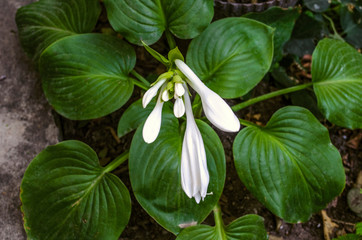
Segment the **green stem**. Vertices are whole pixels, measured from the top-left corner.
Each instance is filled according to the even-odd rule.
[[[176,47],[176,43],[174,38],[170,31],[168,30],[166,30],[165,33],[167,40],[167,41],[169,45],[170,49],[174,49]]]
[[[258,125],[254,123],[243,119],[239,119],[241,125],[248,127],[260,127]]]
[[[295,86],[288,88],[283,89],[276,91],[254,98],[250,99],[246,101],[233,106],[232,108],[234,111],[238,111],[242,109],[258,102],[262,101],[281,95],[285,94],[302,90],[309,87],[313,85],[313,83],[305,83],[307,84],[303,84]]]
[[[224,222],[223,224],[221,209],[219,203],[218,203],[214,206],[213,211],[214,214],[215,228],[220,231],[218,231],[220,234],[219,239],[226,239],[226,235],[224,229]]]
[[[129,158],[129,152],[128,150],[122,154],[115,159],[105,167],[104,168],[103,172],[107,173],[112,171],[115,170],[115,169]]]
[[[131,78],[130,78],[136,86],[140,87],[141,88],[146,91],[149,89],[149,86],[147,86],[142,82],[138,81],[137,79]]]
[[[146,85],[148,88],[150,85],[150,83],[142,76],[133,69],[131,72],[131,74],[135,77],[140,81]]]
[[[333,37],[340,40],[344,41],[344,40],[338,33],[335,27],[333,20],[325,14],[322,14],[323,17],[327,19],[330,23],[332,29],[334,33]]]

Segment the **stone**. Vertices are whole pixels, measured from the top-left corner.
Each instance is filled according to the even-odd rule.
[[[35,1],[27,0],[0,0],[0,88],[1,92],[0,97],[0,211],[0,239],[5,240],[11,240],[26,239],[26,235],[23,227],[21,208],[21,203],[19,197],[21,180],[28,165],[33,158],[42,150],[47,146],[58,142],[58,131],[54,122],[50,106],[47,102],[42,91],[40,79],[33,64],[22,49],[19,41],[15,19],[16,10],[20,7]]]

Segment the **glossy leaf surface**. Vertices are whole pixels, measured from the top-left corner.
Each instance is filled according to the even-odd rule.
[[[210,182],[208,188],[208,193],[213,193],[206,196],[205,200],[197,204],[195,199],[190,199],[184,192],[181,186],[181,152],[183,137],[183,131],[184,125],[180,127],[178,121],[170,111],[164,111],[161,130],[155,142],[148,144],[143,141],[142,132],[143,125],[139,127],[133,139],[131,146],[129,162],[130,176],[132,187],[137,200],[141,205],[161,226],[175,234],[179,233],[182,225],[201,223],[205,219],[219,199],[223,189],[225,178],[225,158],[222,145],[216,133],[205,123],[201,121],[197,121],[198,126],[203,137],[207,158],[207,164],[210,177]]]
[[[29,239],[69,240],[86,239],[112,239],[117,240],[129,220],[131,208],[130,196],[127,189],[118,177],[105,171],[99,164],[97,154],[87,145],[78,141],[66,141],[56,145],[47,147],[32,161],[26,171],[21,184],[21,192],[22,210],[24,214],[25,228]]]
[[[264,227],[264,220],[260,216],[254,215],[246,215],[237,219],[225,227],[213,227],[205,225],[194,226],[187,228],[180,233],[176,239],[177,240],[233,240],[237,240],[241,239],[246,240],[268,240],[267,233]]]
[[[290,106],[281,109],[276,112],[265,127],[251,126],[244,128],[237,136],[234,142],[233,149],[236,168],[240,178],[245,185],[257,199],[276,215],[291,223],[304,222],[308,220],[313,213],[322,209],[338,195],[342,192],[345,182],[344,170],[339,152],[331,143],[327,129],[305,108]]]
[[[42,78],[44,92],[50,103],[58,113],[70,119],[77,120],[93,119],[104,116],[120,108],[129,98],[133,91],[133,84],[128,75],[135,65],[136,57],[134,49],[125,42],[112,36],[97,34],[85,34],[68,37],[60,40],[45,50],[40,59],[40,70]]]
[[[352,129],[358,128],[362,128],[362,110],[361,106],[362,102],[362,55],[345,42],[329,39],[325,39],[319,42],[313,55],[312,68],[312,77],[314,90],[317,97],[319,107],[321,111],[329,121],[338,125]]]
[[[37,60],[44,49],[54,42],[64,37],[80,33],[84,33],[91,32],[97,23],[98,17],[101,11],[100,5],[98,0],[40,0],[39,2],[35,2],[20,8],[17,12],[16,17],[16,21],[19,31],[20,39],[23,47],[27,53]]]
[[[187,55],[187,63],[203,82],[210,88],[224,98],[235,98],[244,95],[258,83],[268,71],[272,61],[273,55],[273,29],[259,22],[245,18],[226,18],[212,23],[202,34],[191,42]]]
[[[135,44],[142,45],[141,40],[150,45],[159,40],[164,31],[169,31],[177,37],[183,39],[188,39],[193,38],[200,34],[207,26],[211,22],[213,15],[213,0],[175,0],[171,1],[165,0],[105,0],[104,2],[106,7],[109,20],[113,28],[118,32],[125,36],[128,41]]]
[[[281,60],[283,56],[283,47],[286,42],[290,39],[294,25],[296,21],[300,14],[298,8],[290,9],[283,9],[279,7],[272,7],[265,11],[260,13],[250,13],[245,15],[245,17],[256,20],[275,28],[274,39],[274,53],[273,64]]]

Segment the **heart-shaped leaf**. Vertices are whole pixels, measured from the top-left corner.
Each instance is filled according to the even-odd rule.
[[[212,21],[213,13],[213,0],[175,0],[171,1],[163,0],[140,0],[136,1],[124,0],[104,0],[109,20],[113,28],[118,32],[125,36],[128,41],[135,44],[142,45],[141,40],[149,45],[154,43],[159,40],[164,31],[169,31],[177,37],[183,39],[188,39],[193,38],[200,34],[207,26]]]
[[[45,50],[40,59],[40,70],[43,82],[43,88],[46,96],[51,104],[57,112],[70,119],[77,120],[83,120],[101,117],[110,113],[120,108],[129,98],[133,91],[133,84],[128,75],[135,65],[136,58],[134,49],[125,42],[114,37],[100,34],[82,34],[68,37],[60,40]]]
[[[217,226],[213,227],[205,225],[194,226],[187,228],[180,233],[176,239],[177,240],[235,240],[268,240],[267,233],[264,227],[264,221],[262,217],[255,215],[246,215],[242,217],[237,219],[225,227],[223,226]]]
[[[276,112],[265,127],[251,126],[244,128],[237,136],[234,142],[233,150],[236,168],[239,176],[245,185],[257,199],[276,215],[288,222],[294,223],[307,221],[313,213],[322,209],[343,190],[345,182],[344,170],[339,152],[331,143],[327,129],[306,109],[300,107],[291,106],[280,109]]]
[[[279,7],[273,7],[263,12],[257,13],[250,13],[243,16],[245,17],[259,21],[264,23],[274,28],[275,28],[274,39],[274,53],[273,64],[281,60],[283,56],[283,47],[286,42],[290,39],[294,25],[300,14],[300,9],[296,8],[290,9],[283,9]]]
[[[100,5],[98,0],[40,0],[40,1],[32,3],[19,9],[16,15],[16,21],[19,31],[21,43],[26,52],[37,61],[44,49],[57,40],[67,36],[79,33],[84,33],[91,32],[97,23],[98,17],[101,11]]]
[[[28,166],[21,184],[21,192],[22,210],[24,214],[25,229],[29,239],[52,239],[56,240],[63,239],[71,240],[84,239],[117,239],[127,224],[130,216],[131,206],[128,190],[118,178],[100,166],[97,155],[88,145],[78,141],[66,141],[56,145],[47,147]]]
[[[362,55],[346,43],[338,40],[325,39],[319,42],[313,54],[312,69],[312,73],[313,87],[318,101],[318,105],[321,111],[329,121],[338,125],[352,129],[358,128],[362,128],[362,110],[361,106],[362,100]]]
[[[259,22],[245,18],[226,18],[212,23],[202,34],[191,42],[186,58],[189,65],[206,85],[224,98],[234,98],[242,96],[252,89],[263,77],[268,71],[272,61],[273,55],[273,29]]]
[[[171,114],[164,111],[161,130],[155,142],[148,144],[144,142],[142,135],[142,126],[138,128],[132,142],[130,152],[129,164],[131,184],[136,198],[143,208],[161,225],[166,229],[178,235],[183,225],[200,223],[205,219],[219,199],[223,189],[225,178],[225,158],[222,145],[216,133],[205,123],[201,121],[197,121],[198,126],[203,137],[207,158],[207,165],[210,176],[210,182],[207,191],[211,193],[198,205],[194,199],[190,199],[184,192],[181,186],[181,177],[180,173],[181,165],[181,153],[183,134],[181,130],[177,119]]]

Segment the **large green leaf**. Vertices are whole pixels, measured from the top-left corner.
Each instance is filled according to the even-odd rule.
[[[234,240],[268,240],[267,233],[264,227],[264,220],[260,216],[254,215],[246,215],[237,219],[225,227],[223,226],[213,227],[205,225],[195,226],[187,228],[180,233],[176,239],[177,240]]]
[[[213,15],[213,0],[175,0],[171,1],[165,0],[104,0],[109,20],[113,28],[118,32],[125,36],[127,40],[135,44],[142,45],[141,40],[149,45],[154,43],[159,40],[164,31],[169,31],[179,38],[184,39],[188,39],[193,38],[200,34],[207,26],[211,22]]]
[[[205,84],[224,98],[234,98],[242,96],[252,89],[263,77],[268,71],[272,61],[273,55],[273,34],[274,30],[266,25],[250,19],[244,18],[226,18],[213,23],[198,37],[191,42],[187,55],[187,62],[190,66]]]
[[[358,128],[362,128],[362,110],[361,106],[362,102],[362,55],[346,43],[338,40],[325,39],[319,42],[313,55],[312,68],[312,77],[314,90],[317,97],[319,107],[321,111],[329,121],[338,125],[352,129]]]
[[[283,47],[286,42],[290,39],[294,25],[300,14],[300,9],[296,8],[290,9],[283,9],[279,7],[272,7],[265,11],[260,13],[250,13],[243,16],[245,17],[259,21],[264,23],[274,28],[275,28],[274,41],[274,53],[273,64],[281,60],[283,56]]]
[[[123,41],[114,37],[100,34],[83,34],[64,38],[58,41],[45,50],[40,59],[40,70],[45,94],[51,104],[57,112],[70,119],[81,120],[96,118],[106,115],[120,108],[129,98],[133,91],[133,84],[128,75],[135,65],[136,56],[133,48]]]
[[[276,112],[265,127],[251,126],[244,128],[237,136],[234,142],[233,150],[236,168],[240,178],[255,197],[276,215],[288,222],[294,223],[307,221],[313,213],[322,209],[343,190],[345,182],[344,170],[339,152],[331,143],[327,129],[306,109],[300,107],[290,106],[281,109]]]
[[[131,208],[130,197],[127,189],[116,175],[108,173],[99,165],[97,154],[87,145],[78,141],[66,141],[56,145],[47,147],[32,161],[26,171],[21,184],[21,192],[22,210],[24,214],[25,229],[29,239],[65,240],[92,239],[110,240],[118,238],[129,220]]]
[[[67,36],[79,33],[84,33],[91,32],[96,25],[101,9],[98,0],[41,0],[20,8],[17,12],[16,17],[16,21],[19,31],[21,43],[26,52],[32,56],[36,61],[45,48],[57,40]]]
[[[180,226],[193,223],[200,223],[205,219],[219,199],[223,189],[225,178],[225,158],[222,145],[216,133],[205,123],[201,121],[197,121],[198,126],[202,135],[205,146],[207,158],[207,164],[210,176],[210,182],[207,191],[213,194],[206,196],[205,200],[197,204],[195,199],[190,199],[184,192],[181,186],[181,177],[180,173],[181,159],[181,153],[183,134],[180,128],[185,125],[180,126],[177,119],[170,113],[164,112],[161,130],[155,142],[148,144],[144,142],[142,135],[142,126],[138,128],[131,145],[129,162],[130,176],[132,187],[137,200],[146,211],[160,224],[166,229],[177,235],[180,231]]]

